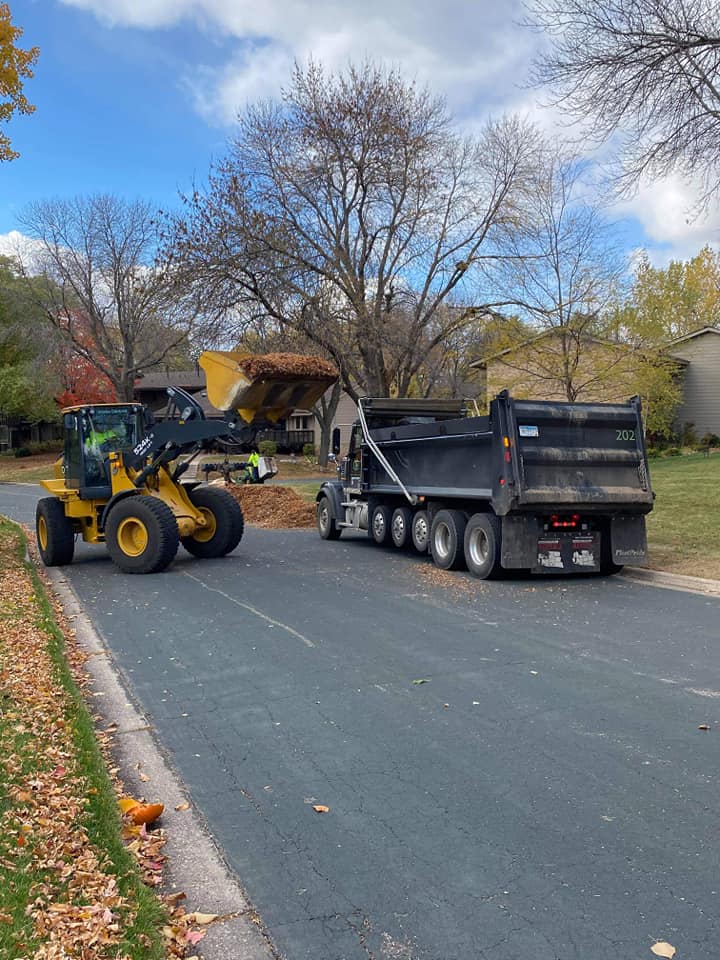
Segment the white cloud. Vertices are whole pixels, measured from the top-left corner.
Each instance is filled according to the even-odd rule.
[[[0,256],[8,257],[20,261],[30,268],[38,262],[43,249],[40,243],[16,230],[0,235]]]
[[[517,95],[517,84],[523,83],[536,38],[514,22],[523,14],[520,0],[495,5],[488,0],[447,0],[443,5],[434,0],[367,0],[362,4],[350,4],[342,0],[200,0],[62,0],[67,4],[89,11],[105,24],[150,28],[165,28],[189,22],[201,30],[213,30],[238,41],[238,52],[225,65],[207,65],[184,79],[204,115],[224,123],[231,122],[247,100],[277,93],[286,81],[294,59],[303,62],[310,56],[332,69],[369,57],[403,69],[404,74],[430,84],[434,90],[447,95],[453,109],[469,114],[480,98],[497,108]]]
[[[699,215],[694,207],[701,192],[700,187],[682,179],[678,174],[669,177],[642,184],[636,195],[629,200],[616,205],[615,210],[618,215],[635,218],[641,225],[649,241],[648,250],[651,261],[657,266],[664,266],[672,259],[686,259],[697,254],[704,245],[709,244],[716,248],[720,247],[720,210],[716,205]]]

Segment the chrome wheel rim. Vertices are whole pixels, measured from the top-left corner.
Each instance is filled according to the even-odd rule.
[[[383,514],[379,511],[377,511],[373,519],[373,531],[377,539],[383,538],[385,531],[385,520]]]
[[[329,524],[329,512],[327,502],[320,505],[318,512],[318,518],[320,527],[323,532],[327,531]]]
[[[402,540],[405,536],[405,522],[402,514],[397,514],[393,519],[392,525],[393,535],[396,540]]]
[[[418,517],[415,522],[414,526],[415,540],[421,545],[426,545],[428,538],[428,528],[426,519],[423,517]]]
[[[446,559],[449,556],[451,547],[451,532],[449,526],[443,522],[439,522],[436,527],[433,544],[435,554],[442,559]]]
[[[468,541],[468,553],[473,564],[477,567],[481,567],[488,562],[490,555],[490,544],[486,532],[480,528],[474,528],[471,532]]]

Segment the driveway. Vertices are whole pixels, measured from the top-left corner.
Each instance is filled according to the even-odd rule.
[[[527,579],[482,583],[465,575],[440,573],[425,559],[372,545],[365,537],[323,543],[313,531],[249,531],[234,554],[220,561],[199,561],[182,552],[167,573],[143,577],[123,576],[100,549],[80,545],[67,575],[110,648],[117,665],[265,922],[280,955],[291,960],[410,958],[417,960],[583,960],[650,957],[656,938],[673,943],[679,960],[712,958],[720,948],[717,859],[720,812],[717,739],[720,734],[720,600],[612,579]],[[0,484],[0,512],[29,521],[38,490]],[[330,813],[315,813],[313,804],[327,804]]]

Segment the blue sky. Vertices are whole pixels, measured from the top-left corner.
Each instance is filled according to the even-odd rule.
[[[520,110],[547,129],[556,129],[557,115],[538,106],[537,96],[521,85],[537,39],[516,25],[521,13],[519,0],[508,0],[501,6],[488,0],[366,0],[362,5],[346,0],[10,0],[13,21],[24,30],[21,46],[38,45],[41,51],[35,78],[26,84],[26,95],[38,108],[32,116],[14,118],[8,130],[21,159],[0,165],[0,238],[18,228],[16,216],[31,200],[104,191],[147,199],[165,209],[177,203],[178,192],[205,178],[212,159],[222,156],[235,113],[249,100],[277,93],[294,61],[312,55],[332,68],[368,55],[396,66],[446,95],[459,121],[472,129],[491,111]],[[720,219],[715,213],[701,222],[687,223],[686,211],[693,199],[692,189],[676,180],[645,184],[637,198],[608,213],[623,222],[622,239],[628,249],[647,245],[656,261],[691,255],[720,232]]]

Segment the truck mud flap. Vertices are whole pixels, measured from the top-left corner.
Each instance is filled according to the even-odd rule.
[[[587,573],[599,571],[601,558],[601,536],[599,532],[557,533],[552,532],[541,535],[537,541],[537,551],[534,564],[532,568],[532,573]]]
[[[647,547],[646,524],[645,515],[613,516],[611,523],[611,548],[613,562],[619,565],[631,564],[636,565],[645,565],[647,561]]]

